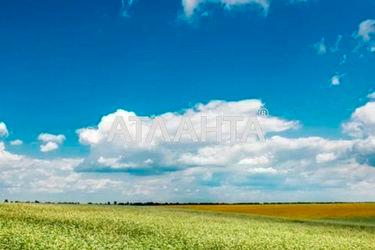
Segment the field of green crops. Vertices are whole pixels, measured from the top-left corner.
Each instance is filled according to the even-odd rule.
[[[280,219],[242,214],[201,211],[170,207],[139,207],[117,206],[69,205],[6,204],[0,204],[0,249],[375,249],[375,226],[373,218],[360,218],[365,223],[357,222],[354,218],[344,223],[340,219],[337,224],[333,221],[295,221],[288,219]]]

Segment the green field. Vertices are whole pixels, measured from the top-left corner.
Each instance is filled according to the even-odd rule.
[[[4,204],[0,206],[0,249],[7,249],[375,249],[375,227],[374,218],[339,218],[319,220],[296,220],[267,217],[259,215],[194,210],[175,207],[143,207],[121,206],[67,205]]]

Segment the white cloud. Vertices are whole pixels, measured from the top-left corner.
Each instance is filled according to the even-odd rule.
[[[323,37],[319,42],[315,43],[314,46],[315,50],[318,55],[323,55],[327,53],[327,47],[325,43],[325,39]]]
[[[9,143],[13,146],[18,146],[23,144],[23,141],[18,139],[12,141]]]
[[[336,159],[336,155],[333,153],[321,153],[316,156],[316,162],[319,163],[323,163],[332,161]]]
[[[342,76],[343,75],[336,74],[332,76],[331,81],[331,85],[337,86],[341,84]]]
[[[82,141],[90,146],[91,153],[75,170],[84,172],[104,174],[108,172],[117,172],[126,176],[127,190],[124,194],[129,197],[131,191],[137,194],[137,199],[148,200],[177,201],[216,201],[303,200],[363,200],[375,198],[373,192],[361,190],[362,185],[374,187],[375,173],[375,162],[371,157],[375,151],[375,137],[366,137],[362,139],[342,140],[333,140],[317,137],[290,138],[273,134],[279,131],[285,131],[298,127],[298,122],[285,120],[278,117],[267,117],[261,124],[266,127],[265,131],[268,139],[264,142],[250,141],[243,143],[215,143],[212,139],[205,143],[195,143],[170,144],[159,141],[148,147],[125,145],[106,141],[111,125],[117,115],[127,118],[136,113],[123,110],[118,111],[103,117],[96,128],[88,128],[93,137],[87,136],[85,128],[77,131]],[[180,113],[167,113],[152,117],[145,117],[145,123],[149,124],[154,120],[162,117],[170,122],[166,129],[175,131],[180,118],[190,116],[194,122],[199,115],[232,114],[254,114],[263,104],[258,100],[244,100],[236,102],[213,101],[206,104],[199,104]],[[351,115],[356,121],[359,119],[364,122],[362,115],[357,118],[358,110]],[[130,125],[129,133],[134,134]],[[211,127],[214,121],[208,120]],[[224,130],[224,135],[229,131]]]
[[[172,134],[176,134],[179,125],[182,120],[183,119],[188,117],[192,122],[197,134],[201,133],[201,120],[203,116],[207,118],[207,127],[214,127],[216,123],[216,117],[225,115],[247,117],[256,117],[258,110],[264,105],[258,100],[243,100],[236,102],[212,101],[207,104],[197,104],[194,108],[185,110],[183,113],[165,113],[157,116],[149,117],[139,117],[133,112],[120,109],[113,113],[103,117],[96,128],[84,128],[77,130],[80,142],[83,144],[93,146],[104,143],[108,140],[109,134],[116,117],[119,117],[127,123],[133,116],[142,120],[142,125],[145,131],[149,131],[151,126],[157,119],[161,119],[166,122],[166,129]],[[261,126],[265,133],[285,131],[291,129],[298,128],[299,125],[297,121],[289,121],[276,117],[271,116],[264,118],[260,117],[259,120]],[[134,123],[129,122],[127,125],[132,138],[136,137],[136,132]],[[223,138],[229,138],[229,123],[223,124],[223,131],[222,132]],[[212,133],[208,135],[208,140],[216,140],[216,135]],[[154,142],[158,144],[161,138],[160,134]],[[239,124],[245,125],[245,118]],[[143,133],[143,141],[146,137],[147,133]]]
[[[218,4],[223,6],[226,8],[230,8],[236,6],[253,4],[259,7],[266,13],[267,13],[270,4],[268,0],[182,0],[183,9],[186,16],[189,17],[193,16],[196,11],[202,6],[209,3],[214,4]]]
[[[268,164],[270,161],[267,156],[263,156],[265,155],[262,156],[249,158],[244,158],[240,160],[238,164],[241,165],[257,165],[257,166],[261,165]]]
[[[119,199],[123,190],[121,186],[121,182],[101,177],[87,175],[75,172],[74,168],[82,162],[82,159],[76,158],[60,158],[48,160],[33,158],[22,155],[13,154],[6,151],[4,144],[0,141],[0,197],[3,199],[37,200],[44,199],[48,201],[58,200],[69,201],[66,197],[70,197],[69,199],[82,201],[89,198],[90,194],[96,194],[100,196],[101,192],[104,192],[102,199],[107,199],[108,195],[116,191]]]
[[[200,0],[182,0],[182,4],[184,9],[184,12],[186,16],[192,16],[194,12],[194,11],[202,1]]]
[[[370,41],[372,37],[375,33],[375,20],[371,19],[367,19],[369,20],[362,21],[359,25],[358,31],[357,32],[357,36],[361,38],[363,41],[368,42]]]
[[[97,127],[89,128],[94,132],[96,140],[88,140],[86,136],[84,142],[90,145],[90,155],[84,159],[63,159],[45,160],[32,158],[7,152],[4,143],[0,142],[0,198],[35,199],[66,200],[66,198],[83,201],[106,201],[110,200],[127,201],[219,201],[223,202],[260,201],[344,201],[352,200],[362,201],[375,199],[374,189],[375,185],[375,134],[373,117],[374,105],[372,101],[355,110],[347,124],[360,122],[361,136],[346,140],[317,137],[302,137],[290,138],[284,135],[274,135],[279,131],[286,131],[296,127],[297,122],[275,117],[265,118],[267,140],[263,142],[249,140],[245,143],[215,143],[212,139],[205,143],[194,143],[170,144],[159,141],[149,146],[125,146],[114,141],[109,143],[106,139],[115,115],[130,116],[135,112],[119,110],[102,118]],[[203,114],[254,114],[262,104],[259,100],[246,100],[235,102],[214,101],[207,104],[199,104],[192,108],[179,113],[166,113],[156,116],[145,118],[146,125],[158,118],[162,117],[172,122],[166,128],[176,131],[178,120],[189,115],[193,119]],[[86,130],[78,130],[79,137]]]
[[[277,174],[278,172],[279,171],[274,168],[270,167],[266,168],[253,168],[248,170],[249,173],[258,174]]]
[[[4,122],[0,122],[0,137],[5,137],[9,135],[9,134],[6,124]]]
[[[185,167],[185,165],[196,164],[200,165],[199,161],[206,162],[218,162],[224,155],[209,157],[210,151],[204,151],[205,147],[217,144],[217,133],[207,133],[207,140],[195,143],[189,138],[182,138],[182,143],[178,144],[163,140],[163,136],[160,132],[155,134],[155,138],[150,145],[138,144],[132,143],[128,144],[116,141],[110,142],[108,140],[111,129],[116,117],[121,117],[125,121],[129,121],[130,117],[137,117],[135,113],[124,110],[118,110],[111,114],[104,116],[96,128],[85,128],[77,130],[80,142],[83,144],[91,146],[93,154],[89,157],[83,165],[85,169],[89,168],[94,163],[100,168],[104,166],[108,168],[108,164],[104,164],[103,159],[117,159],[116,166],[116,170],[119,171],[119,166],[123,166],[124,171],[135,168],[147,168],[150,164],[146,160],[151,160],[154,166],[169,168],[173,166]],[[166,113],[156,116],[142,118],[142,126],[143,130],[142,139],[143,142],[147,140],[148,133],[155,122],[161,119],[165,122],[165,128],[170,135],[175,135],[182,120],[189,118],[197,135],[201,135],[202,131],[202,116],[207,118],[207,127],[214,128],[217,122],[216,118],[225,115],[244,117],[256,117],[258,111],[263,105],[261,101],[257,100],[243,100],[236,102],[212,101],[206,104],[198,104],[194,107],[186,110],[181,113]],[[280,132],[298,128],[299,124],[297,121],[289,121],[273,116],[267,117],[258,117],[260,127],[265,134]],[[231,136],[229,122],[223,122],[221,135],[224,142],[229,143]],[[238,133],[237,138],[241,137],[240,133],[242,133],[246,124],[246,118],[238,123]],[[132,138],[136,137],[136,130],[134,125],[130,121],[127,125],[130,134]],[[190,154],[197,152],[205,154],[204,159],[197,155],[193,158]],[[192,159],[196,159],[195,164]]]
[[[48,142],[46,143],[41,145],[40,147],[40,151],[44,153],[56,150],[60,147],[59,146],[57,143],[53,142]]]
[[[39,140],[43,142],[54,142],[60,144],[66,139],[64,135],[58,134],[60,135],[56,135],[45,133],[43,133],[38,136],[38,140]]]
[[[343,124],[343,128],[344,132],[354,137],[367,137],[371,135],[375,135],[375,102],[371,101],[360,107],[355,110],[351,117],[349,121]]]
[[[353,51],[356,52],[361,52],[361,55],[366,52],[370,52],[371,53],[375,51],[375,20],[373,19],[368,19],[366,20],[361,22],[359,25],[357,32],[355,32],[354,36],[357,40],[358,38],[358,43],[356,47],[355,47]]]
[[[46,153],[52,151],[57,150],[61,144],[66,140],[65,136],[61,134],[57,135],[47,133],[43,133],[38,136],[38,140],[42,142],[42,143],[40,146],[40,151],[44,153]]]
[[[8,161],[19,160],[21,157],[17,155],[14,155],[6,151],[4,143],[0,141],[0,164],[8,162]]]

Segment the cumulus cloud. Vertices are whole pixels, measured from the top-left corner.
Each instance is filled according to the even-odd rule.
[[[126,179],[128,185],[126,189],[137,193],[139,199],[165,201],[267,201],[281,200],[285,201],[300,200],[363,200],[375,198],[372,193],[361,189],[363,185],[374,187],[375,173],[375,161],[374,157],[375,147],[374,131],[362,130],[363,136],[347,140],[338,139],[334,140],[320,137],[309,137],[291,138],[276,134],[300,127],[298,121],[290,121],[277,117],[260,117],[260,123],[265,129],[266,141],[251,140],[241,143],[218,143],[214,140],[215,134],[210,135],[205,143],[190,143],[186,141],[179,143],[164,143],[160,130],[154,145],[125,145],[116,141],[108,142],[107,138],[115,117],[120,116],[126,120],[137,113],[123,110],[119,110],[102,118],[97,127],[84,128],[77,131],[82,143],[90,146],[91,154],[74,169],[79,173],[99,173],[103,175],[110,173],[116,173]],[[148,126],[158,118],[169,120],[165,129],[176,132],[179,120],[187,116],[191,117],[193,127],[197,127],[198,135],[197,119],[200,115],[235,114],[256,114],[258,109],[264,105],[258,100],[245,100],[236,102],[214,101],[204,104],[199,104],[192,108],[179,113],[168,113],[144,118],[144,123]],[[353,122],[366,124],[358,127],[362,128],[372,124],[367,115],[373,111],[367,109],[373,104],[369,103],[354,111],[352,117],[346,124]],[[134,128],[129,124],[129,135],[134,136]],[[223,130],[223,135],[230,136],[227,128]],[[211,128],[215,121],[209,119],[208,123]],[[344,128],[344,133],[349,132]]]
[[[164,142],[159,129],[154,143],[149,145],[124,145],[122,141],[107,141],[113,122],[118,116],[129,118],[137,113],[119,110],[102,118],[97,126],[88,128],[90,133],[84,128],[77,131],[82,143],[90,145],[90,154],[84,159],[63,159],[44,160],[10,153],[6,149],[4,143],[0,142],[1,198],[17,197],[19,199],[58,199],[65,200],[67,196],[74,200],[93,201],[119,200],[124,201],[210,201],[215,202],[284,201],[346,201],[351,200],[362,201],[375,199],[373,190],[375,186],[375,132],[371,114],[375,112],[371,101],[355,110],[349,120],[343,124],[343,132],[350,134],[354,133],[352,139],[329,139],[321,137],[289,137],[279,133],[297,128],[299,123],[273,116],[261,117],[265,126],[265,141],[253,140],[231,143],[227,141],[218,144],[214,139],[216,135],[210,135],[205,142],[192,143],[188,139],[178,143]],[[151,123],[160,117],[171,122],[167,123],[166,129],[176,132],[180,119],[190,116],[193,126],[197,126],[197,118],[202,115],[233,114],[255,114],[263,104],[260,100],[245,100],[236,102],[214,101],[204,104],[200,104],[178,113],[171,112],[144,118],[145,127],[149,127]],[[50,136],[42,136],[45,142],[64,141]],[[230,136],[228,128],[223,128],[223,135]],[[213,128],[214,120],[208,119],[208,126]],[[134,135],[133,127],[129,124],[129,134]]]
[[[12,141],[9,143],[13,146],[19,146],[23,144],[23,141],[18,139]]]
[[[375,135],[375,102],[371,101],[360,107],[356,109],[352,115],[349,121],[343,124],[343,128],[344,132],[354,137],[360,138],[367,137],[371,135]]]
[[[43,133],[38,136],[38,140],[42,142],[42,143],[40,146],[40,151],[44,153],[46,153],[52,151],[57,150],[61,144],[66,140],[65,136],[61,134],[57,135],[45,133]]]
[[[268,0],[182,0],[183,10],[184,8],[184,14],[188,17],[189,17],[193,16],[196,11],[203,6],[207,4],[218,4],[224,6],[224,8],[230,8],[235,6],[248,5],[252,4],[261,8],[261,10],[267,13],[270,3]]]
[[[66,139],[64,135],[58,134],[60,135],[56,135],[45,133],[43,133],[38,136],[38,140],[42,141],[43,142],[53,142],[61,144],[65,139]]]
[[[372,39],[372,37],[375,33],[375,20],[371,19],[367,19],[369,20],[362,21],[359,25],[357,33],[357,36],[363,40],[363,41],[368,42]]]
[[[6,163],[8,161],[17,160],[21,158],[20,156],[16,155],[14,155],[6,151],[4,143],[0,141],[0,163],[4,163],[4,162]]]
[[[78,192],[82,192],[84,197],[91,193],[104,192],[114,192],[119,186],[119,182],[111,180],[107,178],[87,176],[74,172],[74,169],[83,159],[65,158],[61,158],[49,160],[40,159],[9,153],[2,142],[0,142],[0,182],[1,198],[8,198],[26,200],[34,199],[61,200],[66,200],[67,195],[76,200],[80,198],[73,196]],[[59,194],[61,194],[61,198],[57,198]]]
[[[213,155],[211,159],[205,149],[206,147],[217,144],[218,134],[220,134],[220,142],[231,143],[234,137],[231,128],[235,121],[218,121],[217,119],[227,116],[231,118],[238,117],[236,135],[236,144],[240,144],[239,139],[243,138],[249,118],[256,120],[263,135],[285,131],[298,128],[299,123],[272,116],[264,117],[258,117],[257,112],[264,105],[258,100],[243,100],[236,102],[212,101],[206,104],[199,104],[180,113],[165,113],[157,116],[147,117],[139,117],[134,112],[119,110],[103,117],[96,128],[84,128],[77,130],[80,142],[86,145],[90,145],[93,153],[85,161],[79,169],[83,171],[100,170],[129,172],[138,169],[165,171],[170,171],[176,168],[182,168],[199,163],[193,161],[216,162],[222,157]],[[153,140],[149,144],[129,143],[122,143],[118,141],[108,141],[115,121],[119,117],[126,122],[135,118],[142,120],[142,142],[147,142],[153,128],[155,128]],[[189,134],[180,137],[179,143],[175,142],[181,123],[188,120],[199,141],[194,141]],[[130,138],[137,138],[137,132],[133,122],[127,122],[127,126]],[[261,139],[249,136],[249,141]],[[160,127],[160,121],[164,121],[165,128]],[[199,156],[201,152],[207,155],[203,159]],[[206,132],[215,128],[216,131]],[[110,158],[113,163],[108,164]],[[220,122],[221,126],[217,126]]]
[[[0,137],[5,137],[9,135],[9,134],[6,124],[4,122],[0,122]]]
[[[41,145],[40,147],[40,151],[44,153],[56,150],[57,148],[58,150],[59,145],[57,143],[53,142],[48,142],[46,143]]]

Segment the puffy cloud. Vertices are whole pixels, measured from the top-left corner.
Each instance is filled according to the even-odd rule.
[[[131,118],[136,113],[123,110],[119,110],[102,118],[96,127],[87,128],[96,136],[91,137],[84,133],[85,128],[77,131],[83,142],[90,146],[90,155],[84,159],[63,159],[45,160],[32,158],[7,152],[4,143],[0,143],[1,198],[36,199],[65,200],[98,201],[116,200],[120,201],[215,201],[222,202],[277,201],[324,201],[373,200],[375,184],[375,130],[368,130],[366,126],[374,126],[368,114],[374,113],[372,107],[372,101],[355,110],[347,123],[363,123],[360,128],[365,127],[360,136],[350,139],[328,139],[321,137],[297,137],[293,138],[277,133],[298,127],[298,122],[290,121],[274,116],[262,117],[261,126],[265,125],[265,141],[253,140],[232,143],[227,141],[218,144],[211,134],[204,143],[184,140],[180,143],[164,142],[159,130],[153,145],[125,145],[120,141],[111,141],[107,140],[116,117]],[[236,102],[213,101],[206,104],[199,104],[192,108],[179,113],[168,113],[144,118],[144,126],[148,128],[156,120],[160,118],[167,120],[166,128],[174,133],[178,130],[179,121],[185,117],[189,117],[199,133],[198,118],[207,114],[209,127],[213,127],[215,114],[254,115],[263,104],[258,100],[245,100]],[[223,136],[230,136],[228,128],[223,127]],[[134,135],[134,128],[129,124],[129,134]]]
[[[331,81],[331,85],[336,86],[337,86],[341,84],[342,76],[343,75],[336,74],[332,76]]]
[[[194,12],[194,11],[197,7],[202,1],[200,0],[182,0],[182,3],[184,10],[186,16],[192,16]]]
[[[157,116],[147,117],[141,117],[136,115],[136,113],[120,109],[113,113],[103,117],[96,128],[86,128],[78,129],[79,140],[82,144],[94,146],[98,144],[105,143],[108,139],[116,118],[120,118],[125,121],[132,139],[136,137],[135,123],[130,121],[133,119],[141,120],[143,131],[150,131],[152,125],[159,120],[163,121],[169,134],[176,135],[179,126],[184,118],[188,118],[192,123],[194,129],[199,136],[202,132],[202,127],[206,127],[213,128],[217,123],[217,117],[222,118],[227,115],[229,120],[232,117],[239,117],[238,126],[244,127],[246,122],[246,118],[256,118],[258,112],[263,105],[261,101],[257,100],[243,100],[236,102],[212,101],[206,104],[197,104],[194,108],[188,109],[180,113],[165,113]],[[266,133],[287,131],[286,130],[298,128],[299,124],[297,121],[289,121],[279,118],[270,116],[268,117],[259,117],[257,118],[261,126],[262,130]],[[230,134],[230,122],[229,121],[222,121],[222,137],[229,140]],[[210,141],[216,140],[216,133],[207,133],[207,140]],[[161,135],[156,135],[155,142],[157,145],[163,139]],[[206,118],[206,125],[202,126],[202,119]],[[147,133],[143,133],[142,140],[146,140]]]
[[[190,165],[201,164],[198,162],[218,163],[225,153],[216,155],[214,146],[218,144],[218,133],[221,138],[220,142],[227,144],[234,143],[238,145],[247,141],[240,141],[244,136],[249,121],[254,122],[255,127],[259,124],[259,131],[263,135],[295,129],[300,125],[297,121],[288,121],[274,116],[258,117],[257,113],[263,105],[260,100],[243,100],[236,102],[212,101],[206,104],[199,104],[180,113],[166,113],[151,117],[139,117],[133,112],[119,110],[103,117],[96,128],[85,128],[77,130],[81,144],[91,145],[92,153],[79,168],[80,171],[121,171],[128,172],[138,169],[164,171],[169,171],[179,168],[185,168]],[[126,143],[122,140],[109,140],[112,130],[117,118],[125,121],[129,136],[133,139],[137,137],[137,131],[134,122],[127,122],[133,119],[142,120],[142,127],[141,143]],[[194,141],[189,133],[177,138],[183,121],[189,121],[198,141]],[[155,124],[157,125],[153,139],[146,143],[150,137],[152,129]],[[256,132],[254,137],[250,134],[248,141],[258,140]],[[164,129],[164,134],[159,124],[162,120]],[[224,119],[228,117],[226,121],[218,121],[217,119]],[[208,131],[215,128],[216,132]],[[239,121],[230,120],[239,118]],[[177,142],[175,138],[182,139]],[[233,129],[235,122],[237,126]]]
[[[375,102],[371,101],[362,106],[358,108],[357,108],[351,116],[350,120],[347,122],[343,124],[343,128],[344,132],[354,137],[367,137],[375,134]]]
[[[354,146],[354,151],[356,154],[356,161],[362,164],[366,164],[370,166],[375,167],[375,136],[373,135],[369,137],[362,140],[357,140],[356,144]]]
[[[42,143],[40,146],[40,151],[44,153],[46,153],[52,151],[57,150],[61,144],[66,140],[65,136],[61,134],[57,135],[45,133],[43,133],[38,136],[38,140],[42,142]]]
[[[79,135],[79,142],[86,145],[93,145],[98,144],[101,138],[100,137],[98,130],[91,128],[85,128],[77,131]]]
[[[366,52],[362,49],[364,48],[367,52],[375,52],[375,38],[374,40],[375,34],[375,20],[373,19],[367,19],[369,20],[362,21],[359,25],[358,31],[354,34],[354,37],[359,40],[358,44],[354,50],[355,52],[359,51]]]
[[[60,158],[48,160],[43,159],[33,158],[23,155],[12,154],[6,150],[4,143],[0,142],[0,194],[1,198],[28,200],[66,200],[67,196],[74,200],[83,200],[88,197],[88,194],[97,194],[101,192],[110,193],[119,190],[117,194],[121,196],[122,189],[119,181],[115,181],[108,178],[98,177],[81,174],[74,171],[74,168],[81,163],[82,159],[76,158]],[[80,198],[78,193],[83,194]]]
[[[40,147],[40,151],[44,153],[52,151],[57,150],[59,146],[57,143],[53,142],[47,142],[46,144],[42,144]]]
[[[368,42],[370,41],[372,37],[375,33],[375,20],[371,19],[367,19],[369,20],[362,21],[359,25],[359,27],[357,33],[357,37],[359,37],[364,40],[362,41]]]
[[[218,4],[222,5],[226,8],[230,8],[234,6],[246,5],[253,4],[259,7],[266,13],[268,10],[270,4],[268,0],[182,0],[182,4],[184,9],[184,12],[187,17],[191,17],[199,8],[205,4],[211,3],[214,4]]]
[[[21,158],[20,156],[16,155],[10,153],[5,150],[5,146],[3,142],[0,141],[0,164],[5,163],[9,161],[17,160]]]
[[[23,144],[23,141],[18,139],[12,141],[9,143],[13,146],[19,146]]]
[[[62,142],[66,139],[65,136],[60,134],[61,135],[56,135],[45,133],[43,133],[38,136],[38,140],[42,141],[43,142],[54,142],[59,144],[64,143]]]
[[[375,110],[375,102],[371,101],[356,109],[351,116],[350,120],[342,124],[343,132],[348,134],[354,138],[353,142],[353,149],[352,153],[358,163],[367,165],[375,167],[375,116],[374,118]]]
[[[153,200],[157,197],[159,201],[227,201],[276,200],[324,200],[373,199],[374,195],[361,189],[361,185],[373,186],[372,182],[375,178],[375,159],[371,158],[375,151],[375,141],[370,136],[364,139],[342,140],[331,140],[320,137],[312,137],[290,138],[273,134],[298,127],[298,122],[285,120],[278,117],[258,117],[267,137],[266,141],[251,140],[244,142],[228,143],[228,140],[218,144],[214,139],[216,135],[211,135],[205,143],[198,142],[164,143],[160,134],[153,145],[125,145],[114,141],[110,142],[106,140],[116,117],[120,116],[127,120],[136,113],[123,110],[118,111],[103,117],[96,128],[88,128],[96,140],[87,140],[86,128],[77,131],[82,141],[91,146],[91,154],[75,169],[80,173],[100,173],[117,172],[116,176],[125,173],[127,183],[135,186],[126,188],[138,193],[138,199]],[[202,115],[214,117],[219,114],[246,115],[253,115],[264,105],[258,100],[245,100],[236,102],[213,101],[206,104],[199,104],[180,113],[167,113],[156,116],[143,118],[147,126],[159,118],[167,119],[166,129],[175,132],[181,119],[189,116],[199,135],[198,117]],[[356,110],[351,119],[368,121]],[[129,124],[129,134],[134,137],[134,128]],[[230,136],[229,129],[225,128],[222,135]],[[214,123],[214,119],[207,119],[211,128]]]
[[[0,122],[0,137],[5,137],[9,135],[9,134],[6,124],[4,122]]]

